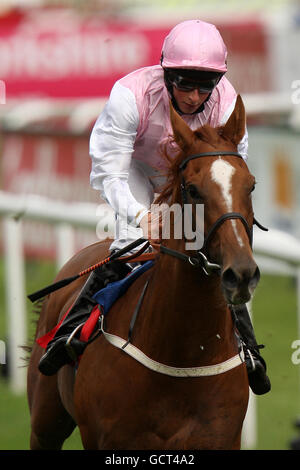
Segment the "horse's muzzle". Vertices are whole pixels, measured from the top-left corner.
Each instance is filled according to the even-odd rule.
[[[247,265],[242,265],[226,267],[222,272],[221,277],[222,286],[225,297],[228,303],[236,305],[239,304],[243,304],[249,301],[260,279],[260,272],[258,267],[254,261],[248,261]]]

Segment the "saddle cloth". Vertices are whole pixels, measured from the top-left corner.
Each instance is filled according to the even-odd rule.
[[[133,282],[142,274],[152,267],[154,263],[153,261],[148,261],[143,264],[130,273],[124,278],[118,281],[112,282],[108,284],[105,288],[98,291],[93,297],[103,309],[103,313],[106,314],[109,310],[115,301],[124,294]]]
[[[147,261],[124,278],[118,281],[109,283],[105,288],[100,290],[93,295],[93,297],[97,302],[97,304],[93,309],[88,320],[86,322],[82,328],[80,336],[80,341],[88,341],[96,326],[100,314],[106,315],[115,301],[123,295],[137,278],[153,266],[154,261]]]
[[[154,261],[147,261],[124,278],[118,281],[109,283],[106,287],[100,290],[93,295],[93,297],[97,302],[97,304],[93,309],[88,319],[82,328],[80,336],[80,341],[88,341],[96,326],[100,314],[106,315],[115,301],[123,295],[137,278],[153,266]]]

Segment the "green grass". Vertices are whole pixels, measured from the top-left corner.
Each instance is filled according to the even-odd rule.
[[[268,364],[268,373],[272,386],[271,392],[256,399],[258,414],[258,449],[268,450],[273,449],[289,449],[290,440],[296,433],[293,424],[298,415],[300,416],[300,401],[299,397],[300,379],[300,366],[294,365],[291,360],[291,356],[294,351],[291,347],[292,342],[298,338],[297,321],[297,297],[294,279],[286,277],[264,276],[259,285],[253,303],[253,319],[258,342],[267,345],[262,354]]]
[[[292,424],[300,413],[299,389],[300,385],[300,366],[292,365],[291,356],[293,351],[291,347],[292,342],[297,339],[296,292],[294,280],[290,278],[265,275],[262,278],[253,301],[253,321],[258,342],[267,345],[262,354],[268,364],[268,372],[272,385],[272,391],[264,396],[256,397],[256,402],[258,417],[258,443],[256,449],[265,450],[278,450],[289,449],[291,438],[297,434]],[[8,383],[4,378],[0,378],[0,450],[24,450],[29,449],[30,421],[26,395],[16,396],[11,393]],[[37,262],[27,262],[26,270],[27,292],[30,293],[52,282],[55,272],[53,264],[47,261]],[[82,449],[79,433],[77,428],[65,444],[63,449]],[[0,303],[1,311],[5,312],[4,292],[3,265],[0,259]],[[28,329],[31,336],[33,331],[32,322],[31,304],[28,300]],[[5,339],[5,314],[0,317],[0,339]]]
[[[26,397],[25,395],[17,396],[12,396],[12,395],[7,384],[4,380],[0,380],[0,394],[1,398],[0,419],[1,424],[0,433],[0,450],[29,450],[30,428],[30,420]],[[76,428],[71,437],[65,442],[64,449],[67,450],[82,450],[82,445],[78,428]]]
[[[30,418],[26,394],[20,396],[12,394],[8,383],[6,379],[0,376],[0,450],[29,450],[30,428]],[[28,294],[51,283],[56,274],[55,265],[50,261],[31,261],[26,263],[26,291]],[[3,261],[0,260],[0,303],[1,311],[5,314],[0,316],[0,339],[6,339],[6,317],[4,276]],[[33,312],[32,305],[30,301],[26,299],[27,314],[28,320],[28,338],[33,338],[35,327],[36,316]],[[69,450],[73,450],[82,449],[81,439],[77,427],[72,436],[65,442],[64,449]],[[1,370],[4,367],[0,365]]]

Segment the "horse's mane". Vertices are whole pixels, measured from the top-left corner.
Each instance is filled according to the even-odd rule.
[[[164,175],[167,179],[166,183],[162,188],[160,193],[155,201],[156,204],[165,203],[172,204],[176,202],[180,180],[180,172],[179,168],[181,163],[189,154],[184,150],[180,150],[174,155],[170,155],[168,152],[168,144],[170,141],[165,144],[161,151],[161,155],[165,162],[167,167],[167,169]],[[194,136],[195,140],[201,140],[203,142],[207,143],[214,148],[217,148],[220,141],[220,136],[222,133],[223,127],[213,128],[207,124],[194,131]],[[175,142],[174,136],[170,137],[171,142]]]
[[[178,187],[179,183],[179,167],[184,158],[184,154],[183,151],[180,151],[176,154],[172,156],[167,152],[167,143],[161,152],[161,156],[165,161],[167,169],[161,174],[166,177],[166,184],[162,187],[158,196],[155,201],[156,204],[167,203],[171,204],[174,203],[176,196],[176,191]]]

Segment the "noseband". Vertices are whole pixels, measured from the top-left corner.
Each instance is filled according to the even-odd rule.
[[[199,264],[207,275],[208,275],[215,271],[220,270],[221,267],[217,264],[209,262],[204,252],[207,254],[208,246],[214,234],[225,221],[231,219],[239,219],[243,224],[249,239],[250,245],[252,248],[253,236],[253,227],[250,227],[244,216],[238,212],[229,212],[220,216],[209,229],[204,239],[202,249],[197,251],[197,257],[189,257],[181,253],[181,259],[186,258],[192,265],[199,266]],[[189,161],[203,157],[219,156],[224,155],[233,156],[244,159],[243,158],[240,153],[228,151],[218,151],[216,152],[207,152],[195,154],[192,155],[183,160],[179,167],[180,173],[184,170]],[[184,205],[188,203],[187,193],[185,179],[181,173],[181,191],[183,207],[184,212]],[[178,252],[161,246],[161,251],[172,255],[178,257]],[[253,224],[257,225],[261,230],[267,231],[268,229],[261,225],[253,216]]]

